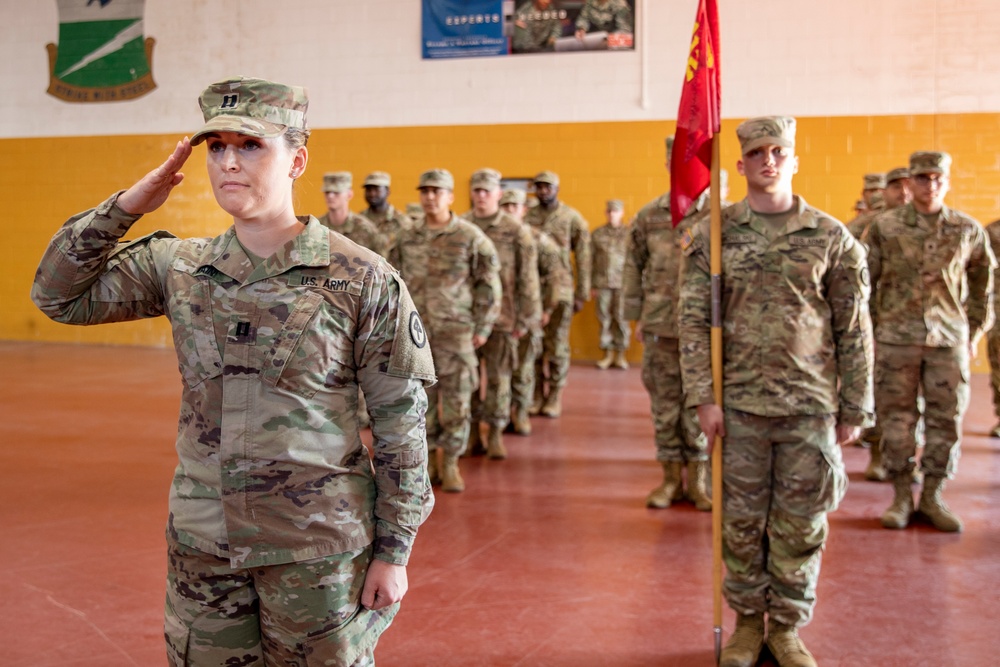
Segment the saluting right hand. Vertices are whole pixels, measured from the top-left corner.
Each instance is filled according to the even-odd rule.
[[[193,151],[188,137],[184,137],[177,145],[174,151],[163,164],[151,171],[121,195],[117,200],[117,204],[124,212],[135,215],[140,215],[154,211],[165,202],[173,188],[180,184],[184,178],[184,174],[179,171]]]

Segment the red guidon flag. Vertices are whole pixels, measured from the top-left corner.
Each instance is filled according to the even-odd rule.
[[[711,138],[720,131],[721,116],[720,107],[720,68],[717,0],[699,0],[679,107],[676,133],[671,158],[671,209],[673,226],[677,225],[697,198],[710,185],[712,147]]]

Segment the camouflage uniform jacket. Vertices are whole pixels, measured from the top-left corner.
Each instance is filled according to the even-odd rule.
[[[753,213],[745,199],[722,211],[722,263],[723,395],[725,407],[765,417],[837,414],[839,424],[865,427],[873,424],[873,345],[868,307],[869,283],[864,249],[840,222],[812,207],[796,195],[797,215],[769,242],[764,221]],[[679,324],[682,376],[689,407],[714,402],[710,356],[711,298],[709,256],[709,220],[703,217],[684,235]]]
[[[867,231],[871,223],[881,211],[871,211],[860,214],[846,225],[854,237],[859,240],[864,240]]]
[[[321,226],[316,218],[302,218],[303,232],[255,268],[231,229],[213,239],[178,239],[161,231],[131,242],[117,242],[140,216],[127,214],[116,206],[117,193],[96,208],[74,216],[57,232],[44,255],[32,289],[32,299],[49,318],[71,324],[100,324],[166,315],[170,322],[183,383],[176,445],[179,461],[171,488],[169,529],[186,546],[229,559],[233,567],[272,565],[336,554],[374,544],[376,558],[405,565],[417,530],[434,505],[426,471],[425,415],[427,402],[423,384],[433,382],[433,363],[405,284],[385,260]],[[360,437],[356,416],[358,385],[364,390],[373,419],[374,454],[372,462]]]
[[[678,338],[677,322],[682,253],[680,245],[683,232],[690,227],[697,214],[708,205],[707,190],[693,204],[675,229],[672,222],[669,192],[650,202],[639,211],[632,223],[623,281],[624,316],[627,320],[640,321],[645,333],[667,338]]]
[[[404,230],[414,226],[410,217],[390,204],[382,214],[374,211],[369,207],[360,214],[373,223],[385,239],[388,253],[396,245],[399,234]]]
[[[479,228],[453,214],[447,225],[439,230],[426,226],[426,218],[419,218],[412,228],[401,233],[391,262],[398,267],[413,295],[414,301],[424,320],[432,346],[436,339],[447,339],[459,354],[474,354],[472,339],[475,334],[487,339],[500,313],[502,293],[499,260],[494,244]]]
[[[525,216],[525,222],[548,233],[556,240],[565,256],[565,263],[570,264],[570,251],[575,255],[576,280],[574,298],[581,301],[589,301],[591,266],[591,243],[589,225],[579,212],[560,201],[555,210],[549,212],[541,205],[530,208]]]
[[[602,4],[594,0],[587,0],[579,14],[576,23],[577,30],[582,30],[586,32],[605,31],[610,32],[633,33],[633,20],[631,8],[624,0],[607,0]]]
[[[869,248],[868,260],[873,284],[873,317],[877,341],[890,344],[938,347],[955,347],[976,341],[993,323],[993,269],[996,263],[984,230],[977,221],[958,211],[943,206],[935,226],[928,226],[911,203],[880,214],[869,228],[867,239]]]
[[[1000,258],[1000,220],[997,220],[984,227],[995,259]],[[998,333],[996,323],[996,309],[997,311],[1000,295],[1000,282],[994,270],[994,327],[991,329],[994,334]]]
[[[514,18],[515,23],[511,49],[516,52],[554,51],[554,43],[562,34],[562,20],[567,19],[567,12],[551,6],[543,11],[535,8],[533,0],[527,0],[517,7]],[[516,24],[521,22],[525,27]]]
[[[517,331],[524,333],[535,328],[541,316],[541,299],[536,244],[530,229],[502,211],[486,218],[477,218],[471,210],[462,217],[479,227],[493,242],[499,256],[502,291],[501,311],[493,330],[508,333]]]
[[[370,220],[356,213],[350,212],[342,225],[333,224],[328,213],[319,218],[319,222],[328,228],[344,236],[357,244],[369,249],[384,257],[388,255],[387,239]]]
[[[556,241],[548,234],[537,228],[528,227],[536,242],[542,305],[543,312],[550,315],[559,303],[573,303],[573,285],[572,270],[568,260]]]
[[[594,230],[591,237],[592,249],[592,261],[591,284],[592,289],[621,289],[623,284],[623,274],[630,230],[629,226],[623,225],[614,228],[608,223]]]

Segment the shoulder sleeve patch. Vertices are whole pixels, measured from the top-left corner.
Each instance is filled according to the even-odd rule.
[[[401,280],[397,280],[399,291],[399,301],[397,311],[396,328],[390,355],[387,374],[396,377],[410,377],[424,380],[427,386],[437,381],[427,333],[406,286]]]

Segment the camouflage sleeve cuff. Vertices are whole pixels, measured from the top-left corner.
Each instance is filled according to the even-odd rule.
[[[685,401],[685,407],[691,408],[695,408],[701,405],[711,404],[715,404],[715,397],[710,383],[706,389],[700,391],[696,390],[692,390],[687,391]]]
[[[853,426],[864,428],[869,428],[875,425],[875,414],[865,411],[856,406],[846,404],[842,404],[838,416],[837,421],[838,425]]]
[[[114,234],[119,238],[125,235],[134,223],[141,218],[143,214],[132,214],[126,212],[118,206],[118,199],[126,190],[120,190],[96,207],[94,211],[95,215],[91,226],[102,229]]]
[[[398,528],[379,520],[376,527],[376,538],[374,544],[374,557],[378,559],[392,564],[404,566],[408,564],[408,560],[413,547],[415,535],[405,535],[398,532]]]

